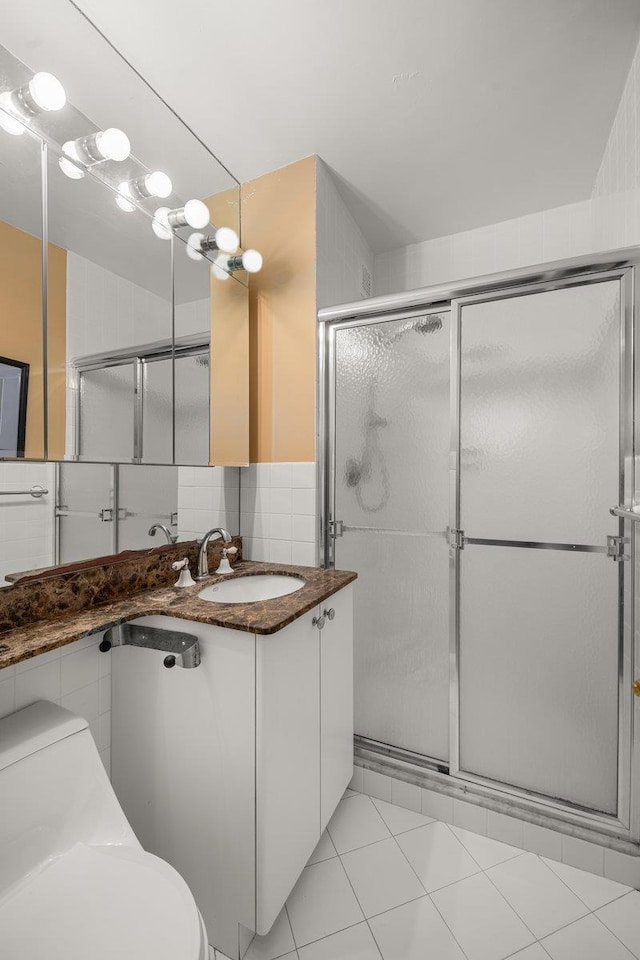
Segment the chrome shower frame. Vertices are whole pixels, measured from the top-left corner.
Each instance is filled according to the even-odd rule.
[[[621,280],[619,503],[630,508],[640,496],[636,489],[635,456],[640,447],[637,378],[634,350],[639,320],[636,307],[640,286],[640,248],[635,247],[584,256],[322,309],[318,313],[318,394],[317,413],[319,562],[326,567],[334,566],[335,476],[335,333],[340,329],[451,311],[451,425],[450,530],[460,530],[460,480],[458,458],[460,399],[460,311],[465,304],[552,290],[611,279]],[[355,753],[361,765],[402,780],[627,853],[640,854],[640,737],[640,700],[634,700],[631,690],[635,663],[640,663],[640,640],[635,635],[638,572],[636,560],[640,543],[640,525],[620,516],[618,534],[630,541],[631,562],[619,564],[618,807],[616,815],[606,815],[496,781],[491,781],[462,770],[459,763],[459,575],[460,551],[453,542],[450,551],[450,763],[356,736]]]
[[[171,390],[173,415],[175,419],[175,361],[179,358],[198,355],[210,351],[210,338],[202,334],[195,334],[176,339],[159,341],[134,348],[127,348],[88,356],[72,360],[70,367],[70,384],[74,395],[73,454],[68,460],[84,462],[80,452],[82,444],[81,427],[82,375],[88,372],[129,364],[133,365],[133,456],[129,462],[136,464],[152,462],[144,460],[144,400],[146,392],[146,379],[148,364],[165,360],[172,360],[172,371]],[[172,421],[172,461],[175,462],[175,429]]]

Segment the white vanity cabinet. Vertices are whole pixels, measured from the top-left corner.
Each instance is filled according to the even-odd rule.
[[[143,847],[174,864],[189,885],[203,915],[211,943],[229,957],[239,957],[247,938],[241,927],[263,934],[268,932],[305,865],[351,777],[353,762],[353,635],[352,586],[346,587],[275,634],[263,636],[166,617],[147,617],[135,622],[188,632],[199,638],[202,663],[195,669],[165,669],[162,652],[131,646],[113,648],[112,656],[112,777],[115,791]]]

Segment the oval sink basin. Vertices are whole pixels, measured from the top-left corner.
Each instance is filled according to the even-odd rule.
[[[223,581],[206,587],[199,593],[199,597],[205,601],[221,603],[250,603],[278,598],[295,592],[305,585],[305,581],[297,577],[280,574],[263,574],[265,575],[244,576],[228,581]]]

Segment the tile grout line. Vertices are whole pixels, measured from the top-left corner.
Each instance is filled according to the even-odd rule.
[[[426,895],[436,911],[441,918],[445,926],[449,931],[453,939],[459,948],[464,957],[468,959],[468,955],[461,944],[434,901],[429,891],[427,891],[425,887],[410,861],[402,849],[395,836],[394,839],[398,848],[408,864],[425,890]]]
[[[617,934],[606,925],[603,920],[600,919],[594,911],[590,914],[593,916],[595,920],[601,924],[604,928],[607,931],[621,944],[623,948],[627,950],[631,957],[637,958],[637,954],[628,947],[623,942],[617,935]]]
[[[441,918],[445,926],[460,949],[464,957],[468,960],[468,956],[444,917],[433,900],[430,893],[426,889],[422,881],[397,840],[396,836],[392,833],[389,826],[384,819],[383,815],[378,809],[372,797],[370,799],[379,815],[389,830],[397,847],[405,861],[413,872],[421,886],[425,892],[425,896],[433,906],[437,913]],[[424,899],[421,897],[407,902],[416,902],[417,899]],[[431,822],[442,822],[440,821],[432,820]],[[423,827],[430,824],[422,824]],[[412,828],[416,830],[422,828]],[[404,833],[412,832],[411,830]]]
[[[337,854],[344,873],[351,888],[357,903],[362,913],[363,917],[368,929],[382,960],[384,960],[382,952],[369,923],[369,920],[365,914],[359,899],[344,865],[341,855]]]

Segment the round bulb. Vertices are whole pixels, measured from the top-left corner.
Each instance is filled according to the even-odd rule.
[[[84,170],[80,169],[78,166],[65,156],[61,156],[58,160],[59,166],[61,170],[68,178],[77,180],[83,178],[85,174]]]
[[[68,141],[62,144],[62,151],[66,156],[75,161],[81,162],[76,143],[73,141]]]
[[[195,199],[191,199],[186,202],[184,208],[184,215],[188,225],[195,229],[199,229],[203,228],[209,223],[210,217],[209,211],[207,207],[202,201]]]
[[[66,104],[66,95],[63,87],[59,80],[51,74],[46,72],[37,72],[29,83],[29,92],[35,103],[42,111],[56,111],[61,109]]]
[[[135,204],[130,200],[131,195],[128,184],[127,182],[123,182],[118,185],[115,201],[119,208],[125,212],[133,212],[135,209]]]
[[[5,132],[15,136],[22,135],[25,131],[25,126],[13,115],[15,112],[12,108],[11,95],[7,92],[0,94],[0,126]]]
[[[173,190],[171,179],[164,173],[159,170],[145,176],[144,181],[146,189],[150,196],[165,198],[169,196]]]
[[[261,254],[257,250],[249,249],[244,252],[242,256],[242,263],[245,270],[249,273],[256,273],[261,270],[263,263],[263,259]]]
[[[160,207],[155,212],[152,222],[152,228],[155,235],[161,239],[170,239],[172,234],[171,229],[168,224],[167,216],[170,211],[169,207]]]
[[[204,235],[201,233],[192,233],[187,240],[186,250],[187,256],[194,261],[201,261],[203,257],[200,247],[200,245]]]
[[[129,157],[131,150],[129,139],[125,133],[117,128],[109,128],[96,134],[96,146],[101,155],[107,160],[111,160],[120,162],[125,160]]]
[[[228,263],[226,255],[218,255],[211,266],[211,272],[214,277],[219,280],[224,281],[228,280],[230,275],[228,271]]]
[[[218,249],[224,253],[231,254],[235,253],[238,249],[239,245],[239,238],[237,234],[232,228],[226,227],[221,227],[215,231],[215,239]]]

